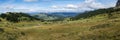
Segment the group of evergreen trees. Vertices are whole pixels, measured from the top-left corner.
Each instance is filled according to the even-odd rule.
[[[6,12],[8,13],[4,13],[0,14],[0,17],[7,20],[7,21],[14,22],[27,21],[28,21],[41,20],[42,22],[42,20],[35,17],[31,16],[28,14],[20,12]]]

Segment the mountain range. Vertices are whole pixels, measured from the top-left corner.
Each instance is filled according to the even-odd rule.
[[[73,17],[79,14],[80,13],[74,12],[47,12],[49,13],[41,12],[30,12],[32,13],[27,13],[38,18],[45,20],[63,20],[65,18],[69,17]]]
[[[41,14],[52,15],[57,15],[65,17],[73,17],[77,15],[78,14],[80,13],[78,12],[46,12],[48,13],[44,12],[28,12],[28,14],[33,15]]]

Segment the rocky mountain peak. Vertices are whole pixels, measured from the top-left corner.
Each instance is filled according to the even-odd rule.
[[[120,7],[120,0],[118,0],[116,4],[116,7]]]

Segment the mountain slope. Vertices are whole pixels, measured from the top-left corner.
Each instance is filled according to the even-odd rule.
[[[56,15],[50,14],[41,13],[39,14],[33,15],[34,17],[45,20],[46,21],[54,21],[52,20],[56,21],[54,20],[58,21],[62,20],[66,17],[60,15]]]
[[[37,18],[36,18],[27,14],[23,13],[10,12],[6,12],[8,13],[4,13],[0,15],[0,17],[7,20],[7,21],[14,22],[25,21],[29,21],[38,20],[42,20]]]
[[[71,18],[74,20],[77,20],[83,18],[87,18],[95,16],[101,14],[109,14],[107,15],[112,16],[112,14],[110,13],[120,11],[120,8],[108,8],[106,9],[97,9],[99,10],[90,11],[83,13],[80,14],[75,17]]]
[[[0,39],[3,40],[120,40],[120,30],[119,32],[120,28],[120,9],[118,8],[116,9],[112,8],[112,10],[105,9],[108,11],[103,10],[99,11],[96,11],[96,10],[89,14],[90,13],[85,14],[84,13],[84,17],[78,16],[78,20],[70,21],[62,21],[62,23],[56,22],[52,24],[50,24],[44,25],[46,24],[41,25],[37,25],[37,27],[24,27],[20,28],[19,26],[19,28],[13,27],[12,28],[8,27],[4,28],[0,28]],[[35,23],[34,21],[33,25]],[[83,14],[79,14],[82,15],[83,15]],[[38,24],[40,24],[39,22]],[[98,13],[100,14],[97,14]],[[6,31],[3,31],[4,30]]]
[[[36,15],[31,14],[31,15],[44,20],[57,20],[55,21],[59,20],[57,21],[64,20],[64,18],[71,17],[73,17],[77,15],[79,13],[73,12],[52,12],[50,13],[44,13],[34,14]]]
[[[98,12],[102,12],[100,14],[94,13],[97,14],[97,15],[87,17],[87,18],[77,20],[68,22],[64,22],[61,24],[56,24],[58,23],[51,25],[52,24],[48,25],[42,26],[35,28],[24,30],[23,30],[26,34],[25,38],[26,36],[27,38],[25,39],[32,40],[120,40],[120,27],[119,29],[120,25],[119,26],[120,22],[120,11],[117,9],[116,9],[112,11],[108,10],[112,15],[113,16],[109,16],[107,12],[106,14],[106,10],[105,13],[100,11]],[[88,16],[87,14],[86,16]]]
[[[53,15],[66,17],[73,17],[77,15],[79,13],[75,12],[52,12],[54,13],[50,13],[50,15]]]

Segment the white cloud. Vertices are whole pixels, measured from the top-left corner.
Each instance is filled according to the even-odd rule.
[[[29,2],[35,2],[39,0],[24,0],[22,1]]]
[[[83,11],[90,11],[90,10],[94,10],[94,9],[100,9],[100,8],[108,8],[108,7],[112,7],[111,5],[113,5],[112,3],[111,5],[105,5],[104,3],[98,2],[96,0],[85,0],[85,1],[79,4],[66,4],[66,5],[62,5],[62,6],[56,6],[54,5],[54,6],[52,6],[52,8],[56,8],[53,11],[56,11],[57,10],[57,11],[78,11],[78,12],[83,12]],[[62,10],[61,10],[62,9]],[[51,10],[52,11],[52,10]]]
[[[95,0],[85,0],[85,3],[91,3],[97,1]]]
[[[100,3],[94,3],[96,2],[92,3],[90,3],[92,4],[88,6],[92,8],[94,9],[105,8],[106,8],[106,6]]]
[[[68,6],[67,4],[65,8],[71,9],[75,9],[79,7],[78,6],[73,4],[68,4]]]
[[[59,10],[62,9],[64,9],[64,12],[66,8],[67,10],[65,11],[69,10],[76,11],[84,11],[97,9],[111,7],[107,5],[107,6],[101,3],[96,1],[97,0],[85,0],[85,1],[79,4],[70,4],[59,6],[55,6],[55,5],[51,7]]]
[[[83,11],[92,10],[102,8],[106,8],[111,7],[114,5],[112,4],[116,5],[113,3],[108,4],[110,5],[105,5],[104,3],[98,2],[95,0],[85,0],[85,1],[78,4],[68,4],[64,5],[66,4],[62,5],[53,5],[49,8],[44,8],[46,7],[41,8],[41,6],[34,5],[30,6],[32,5],[27,6],[29,5],[21,5],[23,4],[19,5],[9,4],[9,3],[1,5],[0,7],[0,11],[4,10],[5,11],[13,11],[26,12],[64,12],[68,11],[66,12],[71,11],[69,12],[76,11],[80,11],[78,12]],[[35,2],[40,0],[38,0],[25,0],[23,1],[30,2]],[[52,1],[50,0],[41,0],[42,1]]]
[[[51,8],[58,9],[74,9],[78,8],[78,6],[73,4],[66,4],[68,5],[63,6],[65,5],[61,6],[57,6],[55,5],[51,6]]]
[[[58,6],[54,5],[50,7],[57,9],[55,8],[60,8]]]
[[[24,0],[22,1],[29,2],[33,2],[42,1],[49,2],[53,0]]]
[[[105,8],[107,7],[103,4],[99,2],[96,2],[96,0],[85,0],[84,5],[87,5],[85,6],[93,9]]]

